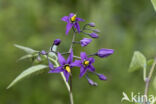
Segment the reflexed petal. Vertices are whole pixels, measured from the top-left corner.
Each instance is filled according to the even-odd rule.
[[[49,63],[49,67],[51,70],[55,68],[54,67],[52,63],[50,61]]]
[[[74,26],[77,30],[79,34],[80,32],[80,27],[77,21],[74,25]]]
[[[80,61],[82,60],[75,60],[74,62],[70,64],[72,66],[70,67],[78,66],[76,67],[81,67],[82,62]]]
[[[83,60],[87,58],[87,56],[85,52],[81,52],[81,54],[80,55],[82,60],[85,61]]]
[[[90,58],[87,60],[91,63],[94,63],[95,62],[94,58],[90,57],[92,58]]]
[[[59,67],[58,67],[49,71],[48,73],[59,73],[63,71],[64,71],[61,66]]]
[[[69,32],[73,25],[72,23],[68,22],[66,26],[66,34],[67,36]]]
[[[83,67],[81,67],[80,72],[80,77],[81,77],[86,73],[87,69]]]
[[[70,75],[67,71],[64,71],[64,74],[66,78],[67,83]]]
[[[68,16],[64,16],[61,20],[67,22],[69,21],[69,17]]]
[[[69,16],[69,18],[73,17],[75,14],[74,13],[70,13]]]
[[[67,60],[67,64],[68,64],[72,63],[73,59],[73,52],[72,50]]]
[[[94,70],[95,72],[95,69],[93,65],[89,65],[88,68],[89,70],[93,72]]]
[[[61,65],[67,64],[66,63],[66,61],[63,56],[59,53],[58,54],[58,60]]]
[[[76,20],[77,21],[85,21],[85,20],[77,17]]]

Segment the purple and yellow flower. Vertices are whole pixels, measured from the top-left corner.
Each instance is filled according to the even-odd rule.
[[[82,47],[86,46],[93,40],[88,38],[83,38],[84,39],[80,40],[80,43]]]
[[[92,72],[96,71],[95,70],[95,69],[92,64],[94,63],[94,58],[90,57],[92,58],[88,58],[85,52],[81,52],[80,57],[81,55],[81,60],[74,60],[76,61],[72,63],[72,66],[82,67],[80,69],[80,77],[82,77],[87,71],[88,70]]]
[[[52,65],[48,66],[52,69],[48,72],[51,73],[58,73],[63,72],[66,78],[66,80],[67,82],[71,73],[71,68],[74,66],[71,65],[73,60],[73,52],[72,50],[67,60],[65,60],[65,59],[59,52],[58,55],[58,60],[60,64],[60,66],[54,69]]]
[[[98,56],[102,58],[106,57],[113,54],[114,52],[114,50],[112,49],[108,49],[102,48],[101,50],[100,48],[96,54]]]
[[[85,21],[83,19],[76,17],[76,14],[72,13],[70,13],[69,16],[65,16],[62,18],[62,22],[63,21],[67,22],[66,29],[66,34],[67,36],[72,27],[76,28],[77,32],[80,33],[80,27],[78,22],[81,21]]]

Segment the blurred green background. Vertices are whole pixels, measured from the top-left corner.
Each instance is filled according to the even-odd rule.
[[[97,28],[101,30],[100,37],[99,39],[95,39],[91,44],[82,49],[78,44],[75,49],[75,54],[79,55],[80,51],[86,51],[89,55],[101,48],[110,48],[115,50],[115,53],[110,57],[103,59],[96,58],[95,66],[97,72],[103,73],[108,77],[108,81],[100,81],[95,75],[90,77],[100,85],[96,87],[88,85],[87,81],[84,77],[80,79],[78,78],[79,74],[79,70],[74,70],[73,89],[75,104],[121,104],[122,92],[124,91],[130,95],[132,91],[137,94],[138,92],[143,93],[144,87],[144,83],[142,77],[142,70],[134,73],[128,73],[128,68],[134,50],[140,50],[148,59],[156,56],[156,16],[150,0],[0,0],[0,65],[0,104],[69,104],[69,96],[63,81],[59,74],[48,74],[47,71],[43,73],[26,79],[22,81],[7,91],[6,88],[11,81],[25,69],[32,65],[31,59],[18,62],[15,61],[20,57],[26,53],[14,47],[13,44],[18,44],[30,47],[37,50],[48,50],[54,39],[59,38],[63,41],[62,42],[59,48],[60,51],[68,50],[72,38],[71,31],[69,36],[65,36],[65,22],[61,22],[61,18],[71,12],[77,13],[78,16],[85,19],[86,21],[79,24],[84,25],[85,23],[94,22],[96,23]],[[150,92],[156,96],[155,89],[151,85]],[[83,35],[80,36],[82,39]]]

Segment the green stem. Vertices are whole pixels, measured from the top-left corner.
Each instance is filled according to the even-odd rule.
[[[145,84],[146,82],[145,87],[144,96],[144,100],[143,104],[146,104],[147,100],[147,97],[149,89],[149,85],[153,74],[156,63],[156,58],[153,63],[147,78],[146,77]]]

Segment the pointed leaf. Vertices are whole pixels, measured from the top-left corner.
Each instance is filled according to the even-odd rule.
[[[38,65],[30,67],[21,73],[20,75],[15,78],[7,88],[8,89],[14,85],[21,80],[27,77],[28,76],[29,76],[35,73],[44,69],[48,67],[47,65]]]
[[[132,60],[130,64],[129,71],[132,72],[137,70],[141,68],[146,68],[146,58],[141,52],[137,51],[135,51],[133,55]]]
[[[155,10],[156,12],[156,0],[151,0],[152,3]]]
[[[15,44],[14,46],[24,51],[29,54],[31,54],[37,52],[39,52],[35,50],[30,48],[19,45]]]
[[[28,55],[25,55],[19,58],[17,61],[20,61],[28,58],[32,58],[34,56],[30,54],[26,54]]]

